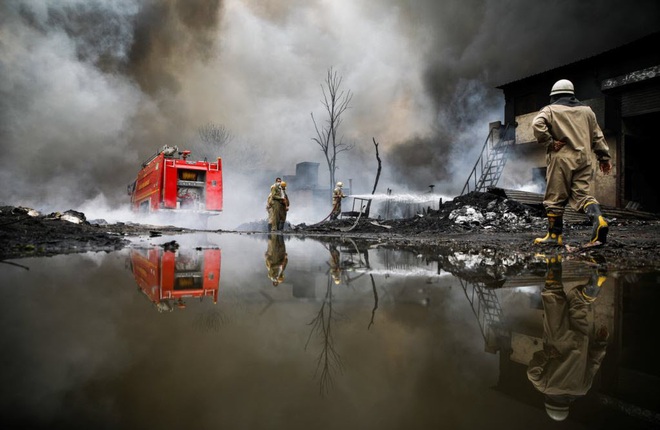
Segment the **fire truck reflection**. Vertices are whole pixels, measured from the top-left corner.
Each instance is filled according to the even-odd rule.
[[[149,299],[159,312],[172,311],[175,306],[181,309],[187,307],[184,299],[212,297],[213,303],[217,303],[220,276],[221,254],[220,249],[178,249],[173,252],[157,247],[149,249],[136,249],[131,251],[131,265],[132,271],[139,288]]]

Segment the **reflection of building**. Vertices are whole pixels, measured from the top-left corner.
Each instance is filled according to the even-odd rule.
[[[131,251],[131,268],[138,286],[159,311],[171,311],[173,304],[181,308],[185,307],[184,299],[193,297],[198,298],[211,297],[214,303],[217,303],[220,276],[221,254],[220,249],[177,249],[176,252],[165,251],[160,247],[154,247],[150,249],[137,249]]]

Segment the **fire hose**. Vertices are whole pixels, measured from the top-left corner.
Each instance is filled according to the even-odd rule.
[[[316,226],[324,222],[329,219],[334,212],[338,205],[339,204],[335,204],[332,209],[331,211],[325,218],[318,222],[314,224],[312,224],[312,226]]]
[[[347,232],[353,230],[357,225],[360,219],[363,212],[360,210],[359,214],[352,226],[348,228],[343,227],[338,229],[343,232]],[[312,225],[312,226],[316,226],[324,222],[334,213],[336,208],[337,208],[338,204],[335,204],[332,209],[330,213],[322,220],[317,223]]]
[[[354,227],[355,228],[359,221],[361,217],[362,213],[362,211],[361,210],[356,220],[353,225],[349,228],[348,229],[342,228],[340,228],[340,231],[345,232],[351,231]]]

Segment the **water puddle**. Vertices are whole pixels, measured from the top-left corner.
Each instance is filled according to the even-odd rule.
[[[346,239],[329,242],[277,235],[196,234],[135,239],[133,246],[118,252],[65,255],[48,258],[15,260],[0,266],[2,285],[2,414],[6,421],[27,427],[152,428],[439,428],[516,428],[517,424],[540,429],[554,427],[553,419],[566,418],[564,424],[571,428],[601,428],[604,424],[646,429],[658,424],[659,383],[653,343],[659,324],[651,309],[660,297],[660,273],[607,273],[605,261],[562,260],[551,254],[524,261],[514,256],[478,255],[419,255]]]

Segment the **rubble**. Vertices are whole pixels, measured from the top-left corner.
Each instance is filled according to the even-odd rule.
[[[541,205],[526,205],[496,193],[473,192],[444,203],[436,210],[429,210],[413,218],[392,220],[375,220],[345,218],[310,226],[300,225],[293,228],[294,233],[320,237],[342,237],[348,235],[377,243],[382,246],[408,250],[434,260],[439,255],[462,255],[479,262],[481,268],[489,266],[490,254],[497,255],[497,266],[516,266],[522,261],[539,261],[538,256],[561,253],[572,254],[572,258],[590,258],[594,256],[606,258],[612,267],[643,269],[660,269],[660,220],[636,219],[609,219],[611,228],[608,243],[604,246],[589,248],[578,248],[579,252],[568,251],[590,240],[591,226],[586,216],[583,222],[566,224],[564,228],[564,240],[566,247],[533,245],[533,238],[544,234],[547,228],[547,221]]]
[[[73,210],[68,210],[62,213],[56,212],[44,215],[33,209],[24,207],[2,206],[0,210],[0,261],[13,258],[19,258],[35,256],[49,256],[69,253],[93,251],[109,251],[121,249],[130,243],[124,236],[142,234],[149,231],[154,226],[115,224],[94,224],[87,221],[84,213]],[[171,227],[156,227],[160,231],[167,231],[171,234],[184,231],[183,228]]]
[[[528,206],[492,193],[473,192],[441,204],[438,210],[428,210],[424,213],[412,218],[405,219],[379,220],[376,225],[372,219],[361,219],[350,231],[358,233],[382,232],[384,228],[393,229],[400,233],[415,234],[434,232],[444,232],[486,229],[496,229],[500,231],[512,232],[525,231],[534,228],[540,228],[543,221],[544,213],[542,209]],[[293,230],[302,231],[325,231],[340,230],[347,227],[351,227],[355,220],[347,218],[310,226],[303,225],[295,226]]]

